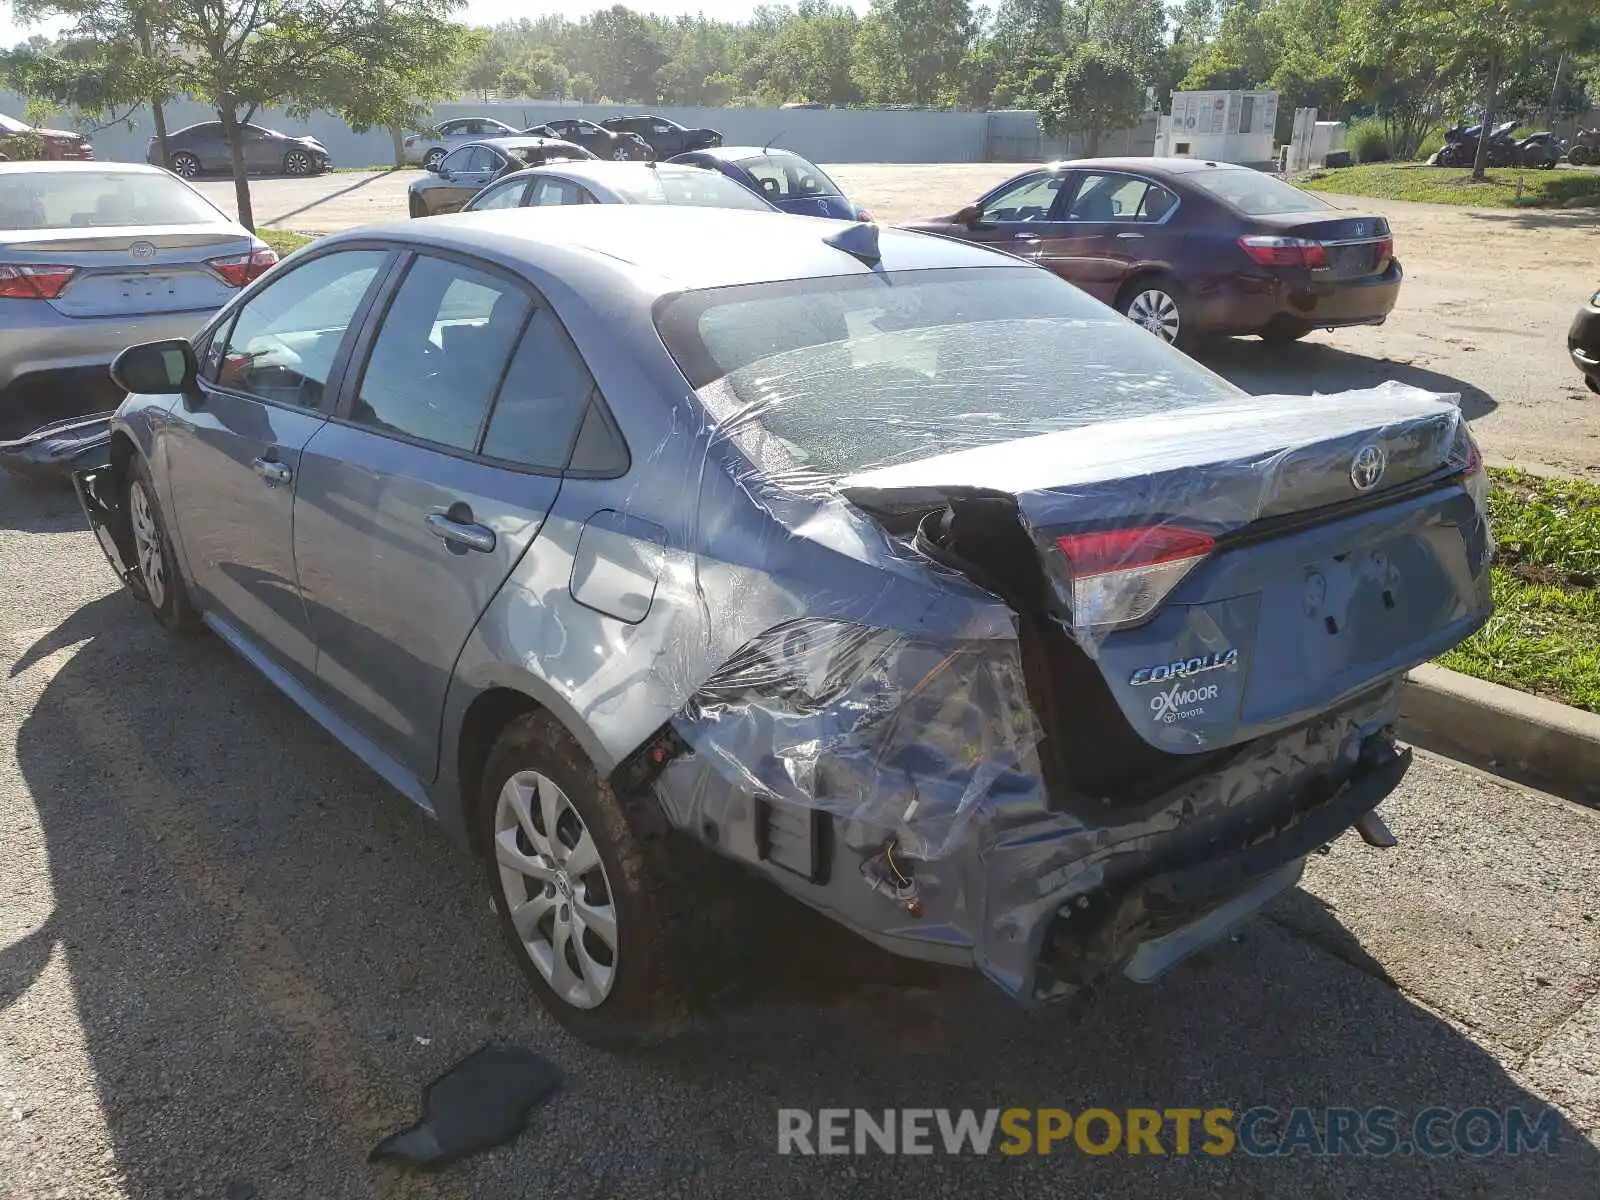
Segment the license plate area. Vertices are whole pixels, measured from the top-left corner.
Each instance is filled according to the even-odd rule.
[[[1376,243],[1362,243],[1353,245],[1333,246],[1328,248],[1330,262],[1334,275],[1340,278],[1348,278],[1371,274],[1375,270],[1378,247]]]

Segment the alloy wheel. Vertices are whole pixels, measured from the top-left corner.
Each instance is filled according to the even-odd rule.
[[[614,160],[621,161],[627,161],[630,157],[627,147],[622,146],[618,146],[613,151],[611,156]]]
[[[292,175],[308,175],[311,170],[311,162],[308,154],[300,151],[296,151],[289,154],[286,164],[288,173]]]
[[[1137,293],[1130,302],[1126,310],[1126,315],[1137,324],[1169,343],[1177,341],[1180,329],[1180,315],[1178,305],[1172,296],[1163,290],[1151,288]]]
[[[618,963],[617,914],[611,886],[594,839],[581,815],[558,785],[537,771],[522,771],[512,775],[501,789],[495,810],[494,835],[498,872],[511,922],[526,952],[554,993],[564,1002],[581,1009],[597,1008],[612,991]]]
[[[162,550],[162,536],[153,508],[142,481],[135,479],[129,489],[130,519],[135,542],[137,562],[151,606],[160,609],[166,600],[165,562]]]
[[[192,155],[180,153],[173,158],[171,168],[174,173],[185,179],[193,178],[199,174],[200,165],[197,159]]]
[[[424,168],[436,168],[442,161],[445,156],[442,150],[435,149],[431,151],[425,156],[424,163]]]

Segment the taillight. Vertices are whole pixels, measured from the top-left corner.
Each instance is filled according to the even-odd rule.
[[[1481,513],[1486,511],[1490,483],[1480,450],[1475,442],[1471,442],[1467,464],[1463,472],[1463,486],[1473,500],[1477,509]]]
[[[271,248],[263,246],[249,253],[206,260],[206,265],[218,274],[229,287],[242,287],[258,277],[278,262],[278,256]]]
[[[1074,626],[1080,630],[1135,622],[1149,616],[1194,567],[1212,552],[1216,542],[1210,535],[1178,526],[1162,525],[1065,535],[1056,539],[1056,545],[1065,558]]]
[[[0,298],[53,300],[58,297],[76,272],[78,268],[50,265],[0,265]]]
[[[1279,236],[1258,235],[1238,238],[1238,245],[1257,263],[1264,266],[1322,269],[1329,265],[1326,247],[1322,243],[1312,240]]]
[[[1392,235],[1386,235],[1379,241],[1376,262],[1377,268],[1380,272],[1385,269],[1393,257],[1394,249],[1394,243]]]
[[[414,146],[418,140],[418,135],[413,134],[405,137],[403,144],[406,147]]]

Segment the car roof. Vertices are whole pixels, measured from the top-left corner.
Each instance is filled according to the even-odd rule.
[[[809,162],[794,151],[774,145],[769,147],[746,146],[722,146],[706,148],[688,152],[695,155],[704,155],[721,161],[736,162],[744,159],[775,154],[787,155],[803,162]]]
[[[36,172],[41,173],[55,173],[60,172],[138,174],[169,176],[169,172],[162,168],[141,163],[111,161],[107,160],[73,161],[30,160],[26,161],[0,161],[0,173],[15,174]]]
[[[648,175],[672,177],[706,170],[686,163],[622,161],[591,158],[568,161],[558,161],[522,169],[503,178],[510,179],[536,175],[558,175],[576,181],[590,181],[603,186],[616,186],[632,178],[643,178]]]
[[[528,265],[552,269],[577,255],[593,268],[625,275],[635,289],[653,297],[678,291],[783,280],[936,268],[1020,266],[1020,260],[960,241],[885,227],[878,227],[880,262],[874,268],[823,240],[850,227],[852,223],[776,212],[665,205],[600,204],[556,206],[541,210],[507,209],[437,216],[424,221],[403,221],[348,231],[323,240],[321,245],[377,237],[459,251],[515,268]]]
[[[1253,169],[1225,161],[1175,157],[1124,157],[1053,161],[1035,169],[1044,169],[1054,171],[1081,169],[1120,171],[1154,176],[1167,175],[1177,176],[1209,170],[1226,169],[1248,170]]]
[[[515,136],[481,137],[463,145],[462,149],[472,146],[482,145],[501,150],[511,150],[537,148],[571,150],[589,153],[575,144],[561,139],[538,136],[516,135]]]

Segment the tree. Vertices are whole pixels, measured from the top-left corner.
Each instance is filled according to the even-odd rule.
[[[164,106],[178,90],[181,64],[173,57],[170,30],[165,21],[165,5],[159,0],[20,0],[13,6],[19,20],[29,23],[50,16],[66,16],[73,22],[58,43],[35,38],[6,57],[6,73],[13,86],[31,96],[74,109],[106,126],[126,120],[131,112],[142,105],[150,105],[162,162],[168,160]]]
[[[1090,41],[1079,46],[1066,57],[1052,87],[1039,109],[1040,126],[1052,137],[1065,138],[1074,133],[1083,134],[1087,143],[1085,153],[1091,158],[1097,153],[1102,136],[1109,131],[1131,127],[1144,115],[1145,89],[1136,67],[1111,48]]]
[[[976,22],[966,0],[874,0],[855,41],[852,74],[866,99],[879,103],[909,102],[919,106],[930,106],[959,87],[959,69],[977,33]]]

